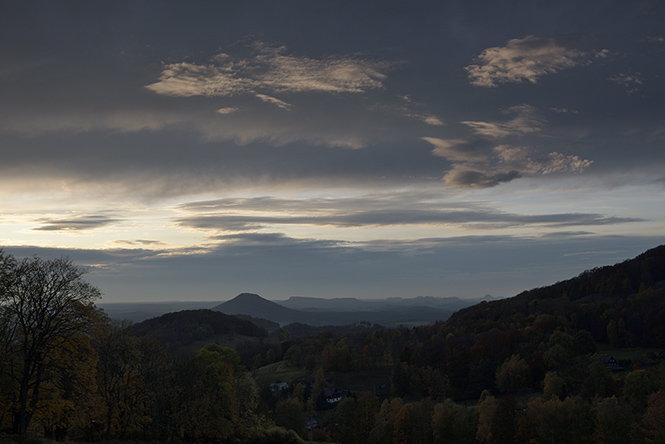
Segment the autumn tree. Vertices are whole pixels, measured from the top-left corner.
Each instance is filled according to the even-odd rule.
[[[376,419],[380,406],[378,398],[372,392],[364,391],[358,397],[353,396],[347,397],[336,406],[334,416],[337,427],[337,439],[341,442],[346,444],[355,443],[364,443],[368,442],[369,436],[376,423]]]
[[[649,443],[665,443],[665,391],[659,389],[659,391],[651,394],[648,399],[648,403],[646,411],[643,417],[643,421],[645,432],[645,441]]]
[[[305,431],[305,414],[302,402],[296,399],[290,398],[286,399],[280,399],[277,404],[274,414],[276,424],[285,428],[288,430],[292,430],[300,436],[306,436]]]
[[[243,434],[247,425],[257,421],[256,410],[258,403],[258,391],[253,380],[241,365],[235,350],[214,344],[208,344],[201,349],[196,357],[175,365],[175,380],[179,387],[176,401],[173,406],[173,428],[178,431],[179,438],[187,440],[218,440],[225,441]]]
[[[164,428],[164,422],[168,421],[161,412],[160,407],[166,404],[165,394],[169,389],[170,365],[163,348],[152,338],[134,336],[129,329],[130,323],[123,321],[111,323],[110,327],[96,342],[99,359],[97,369],[98,390],[104,402],[105,434],[106,440],[110,439],[112,435],[125,439],[129,432],[137,433],[142,430],[144,436],[151,434],[164,435],[163,431],[156,430],[160,427]],[[148,433],[147,425],[152,424],[153,433]]]
[[[389,444],[393,442],[394,426],[396,417],[398,413],[404,405],[403,399],[398,397],[388,401],[387,399],[383,401],[376,417],[375,425],[370,433],[368,441],[372,444]]]
[[[426,398],[416,402],[404,404],[397,413],[394,419],[393,444],[429,444],[433,443],[434,439],[432,428],[432,421],[434,402]]]
[[[592,356],[592,357],[587,369],[588,376],[584,380],[582,388],[582,394],[585,396],[592,397],[596,395],[604,397],[614,394],[607,390],[612,387],[612,383],[613,379],[610,371],[605,364],[600,354]]]
[[[498,408],[498,403],[495,397],[491,396],[488,391],[483,391],[480,398],[477,408],[478,416],[478,426],[476,434],[476,439],[482,443],[487,444],[491,444],[495,442],[495,438],[493,435],[493,424]]]
[[[375,424],[377,415],[380,407],[379,399],[372,392],[364,391],[358,396],[357,403],[357,430],[361,442],[368,442],[369,435]]]
[[[89,341],[101,318],[101,313],[94,305],[93,301],[101,296],[100,290],[81,279],[86,270],[75,265],[67,258],[45,260],[35,257],[18,260],[0,251],[0,303],[1,317],[8,320],[3,335],[9,363],[3,370],[10,376],[16,387],[16,394],[12,400],[13,408],[12,428],[14,433],[24,436],[44,394],[45,383],[53,378],[54,371],[62,367],[64,362],[78,359],[79,346]]]
[[[589,404],[578,397],[569,397],[562,401],[556,395],[547,400],[540,398],[533,398],[527,405],[525,417],[520,418],[519,423],[518,437],[520,442],[528,442],[548,444],[553,441],[574,444],[590,443],[594,428],[594,415]]]
[[[36,407],[33,420],[42,426],[45,438],[61,440],[66,437],[69,429],[74,427],[85,429],[89,424],[90,417],[96,413],[95,370],[98,357],[95,350],[86,336],[82,334],[75,338],[71,338],[71,348],[66,350],[63,356],[52,356],[52,360],[59,364],[49,369],[49,378],[42,383],[41,390],[42,395]],[[76,358],[72,359],[72,349]]]
[[[619,401],[616,397],[612,396],[598,401],[595,406],[596,420],[596,425],[594,438],[595,442],[606,444],[635,442],[633,440],[636,430],[633,411],[630,405]]]
[[[434,444],[472,444],[477,442],[475,438],[478,422],[477,416],[475,411],[463,405],[459,405],[448,399],[443,402],[435,405],[432,420],[432,424],[434,439]]]
[[[549,371],[545,376],[543,383],[543,397],[548,400],[556,396],[556,397],[563,398],[565,393],[565,385],[563,379],[555,372]]]
[[[497,369],[496,376],[496,385],[502,392],[515,394],[517,391],[525,386],[528,379],[529,369],[528,365],[525,360],[516,355],[512,355],[511,358],[506,359],[502,365]]]
[[[654,392],[657,387],[654,381],[652,381],[649,374],[646,369],[639,369],[633,371],[626,376],[624,383],[624,388],[623,392],[625,397],[629,400],[635,409],[641,413],[646,408],[648,396]]]
[[[336,437],[338,441],[344,444],[356,444],[360,442],[358,431],[358,402],[352,397],[348,397],[344,399],[336,406],[334,414],[337,432]]]

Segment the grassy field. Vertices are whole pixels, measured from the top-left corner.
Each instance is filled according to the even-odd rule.
[[[293,384],[305,375],[306,371],[302,368],[289,366],[285,361],[270,364],[253,371],[252,373],[259,386],[270,384],[276,382],[285,382],[291,384]]]

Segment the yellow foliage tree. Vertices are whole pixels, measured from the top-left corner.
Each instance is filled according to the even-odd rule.
[[[12,427],[14,433],[25,437],[31,421],[38,410],[40,402],[44,397],[43,390],[63,363],[78,359],[78,348],[74,344],[83,343],[93,338],[103,316],[93,303],[101,294],[97,288],[82,280],[85,270],[65,258],[46,260],[35,257],[18,260],[0,251],[0,303],[1,317],[9,321],[3,324],[5,330],[2,334],[7,359],[3,370],[12,380],[16,388],[12,401],[13,410]]]

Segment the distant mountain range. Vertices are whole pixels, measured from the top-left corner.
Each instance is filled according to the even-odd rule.
[[[374,299],[368,300],[353,298],[337,298],[327,299],[308,297],[291,297],[286,300],[277,300],[276,303],[288,308],[305,311],[337,311],[341,312],[358,311],[374,311],[382,309],[391,309],[397,307],[431,307],[446,310],[457,309],[475,304],[484,300],[494,300],[493,296],[487,295],[483,298],[471,299],[464,300],[456,297],[443,297],[421,296],[413,298],[403,298],[395,297],[383,299]]]
[[[559,321],[575,331],[584,329],[599,343],[625,347],[642,346],[661,346],[665,333],[665,244],[621,263],[585,271],[578,276],[555,284],[523,292],[513,297],[499,300],[490,296],[474,300],[451,298],[419,297],[411,299],[395,298],[376,300],[360,300],[353,298],[323,299],[304,297],[293,297],[283,301],[270,301],[256,294],[243,293],[223,304],[203,303],[134,304],[145,314],[148,308],[156,309],[179,308],[199,304],[207,305],[206,310],[192,310],[169,314],[137,325],[137,333],[149,335],[169,343],[183,344],[220,333],[259,337],[274,333],[281,324],[294,338],[320,334],[324,330],[345,333],[361,330],[370,331],[376,328],[430,324],[435,329],[444,324],[450,331],[473,331],[477,333],[498,328],[506,331],[529,328],[551,331]],[[116,313],[127,313],[133,304],[119,304]]]
[[[482,301],[496,299],[488,295],[483,298],[471,299],[462,299],[454,297],[440,297],[424,296],[412,298],[395,298],[373,299],[341,298],[326,299],[310,297],[292,297],[286,300],[271,301],[255,294],[243,293],[228,301],[221,303],[212,301],[112,303],[103,303],[97,304],[112,318],[139,322],[165,314],[182,310],[211,309],[232,315],[240,315],[260,324],[261,320],[265,320],[283,325],[297,323],[315,326],[338,326],[364,322],[388,327],[403,325],[419,325],[428,324],[448,319],[454,312]]]
[[[265,319],[284,325],[298,323],[314,326],[330,325],[335,326],[364,322],[389,327],[401,325],[423,325],[445,320],[458,310],[475,304],[488,298],[468,300],[451,297],[447,298],[419,297],[411,299],[401,298],[393,298],[373,300],[361,300],[354,298],[323,299],[307,297],[293,297],[283,301],[269,301],[256,294],[242,293],[233,299],[211,308],[229,315],[243,315]]]

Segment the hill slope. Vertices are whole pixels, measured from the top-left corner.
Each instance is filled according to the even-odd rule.
[[[577,277],[548,286],[525,291],[511,298],[479,304],[456,312],[446,323],[450,327],[457,327],[463,330],[486,331],[495,327],[505,329],[510,325],[532,325],[539,322],[557,323],[560,327],[562,322],[572,330],[586,330],[592,333],[596,341],[624,347],[641,346],[665,346],[665,245],[649,250],[634,258],[615,265],[600,267],[583,272]]]
[[[296,322],[303,318],[303,314],[297,310],[290,309],[263,298],[257,294],[243,293],[230,300],[214,307],[213,309],[229,315],[248,315],[257,318],[261,318],[280,323],[287,323]]]
[[[205,340],[217,335],[231,334],[262,338],[267,336],[267,331],[249,321],[208,309],[186,310],[170,313],[135,324],[131,327],[136,336],[150,336],[164,344],[175,345],[188,345],[195,341]]]

